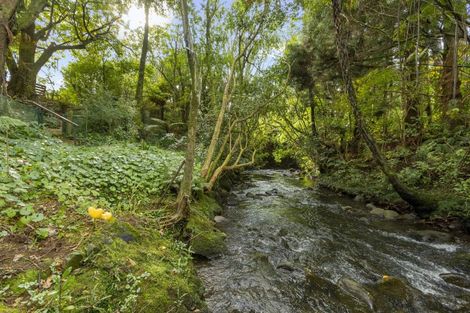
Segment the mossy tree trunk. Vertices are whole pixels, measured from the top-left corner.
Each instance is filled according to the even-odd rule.
[[[401,198],[415,208],[416,212],[421,215],[425,215],[435,208],[435,203],[423,196],[407,188],[391,170],[386,160],[381,153],[374,139],[366,128],[363,116],[358,104],[355,89],[353,85],[350,69],[350,63],[347,46],[347,42],[344,36],[341,5],[341,0],[332,0],[334,22],[336,31],[336,42],[341,72],[343,79],[349,102],[355,117],[358,129],[361,132],[361,136],[371,152],[375,161],[379,166],[386,177],[394,189]]]

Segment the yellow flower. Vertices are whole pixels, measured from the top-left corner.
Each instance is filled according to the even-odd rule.
[[[106,221],[110,221],[112,218],[113,217],[111,212],[104,212],[101,216],[102,219]]]
[[[88,210],[88,214],[94,219],[96,219],[101,218],[101,217],[104,212],[104,210],[100,208],[96,209],[98,208],[93,207],[89,207]]]
[[[383,275],[382,279],[383,279],[384,282],[389,281],[392,277],[387,275]]]
[[[165,246],[161,246],[160,249],[161,250],[163,251],[167,249],[167,247]]]

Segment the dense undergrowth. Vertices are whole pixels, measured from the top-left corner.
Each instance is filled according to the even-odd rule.
[[[0,148],[2,152],[0,167],[0,248],[2,255],[0,262],[0,312],[181,312],[189,312],[197,309],[204,310],[205,306],[202,300],[202,288],[193,268],[191,245],[203,255],[217,254],[223,247],[223,233],[215,229],[212,219],[219,207],[216,202],[204,195],[192,205],[193,217],[183,234],[179,229],[161,229],[157,221],[171,210],[164,207],[172,201],[171,191],[159,202],[162,193],[169,185],[183,158],[181,153],[143,144],[120,143],[97,146],[74,146],[51,137],[39,129],[15,119],[0,117]],[[89,206],[100,207],[112,212],[114,218],[109,222],[92,219],[86,214]],[[196,176],[194,190],[202,189],[200,179]]]
[[[468,135],[464,132],[459,135],[429,139],[424,142],[414,151],[404,147],[400,147],[386,152],[387,159],[400,179],[408,186],[435,200],[439,209],[433,212],[433,217],[457,217],[470,220],[470,144]],[[348,161],[334,161],[327,173],[321,175],[321,181],[323,185],[354,195],[360,195],[380,203],[389,204],[402,208],[405,204],[394,191],[382,173],[368,155]]]

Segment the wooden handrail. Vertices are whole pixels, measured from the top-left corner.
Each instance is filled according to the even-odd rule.
[[[58,118],[75,126],[79,126],[79,125],[63,116],[42,105],[32,100],[20,100],[23,102],[29,103],[35,105],[44,110],[52,114]]]

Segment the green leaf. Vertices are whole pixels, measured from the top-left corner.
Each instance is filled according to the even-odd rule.
[[[31,221],[34,222],[39,222],[43,220],[44,220],[45,216],[41,213],[35,213],[31,215]]]
[[[44,239],[48,237],[49,235],[49,229],[47,228],[40,228],[35,231],[35,232],[38,237],[42,239]]]
[[[26,225],[30,223],[31,219],[31,217],[29,216],[22,216],[20,219],[20,223],[24,225]]]
[[[4,213],[8,216],[6,217],[12,218],[16,216],[17,212],[16,210],[12,208],[7,208],[9,209],[4,210]]]
[[[32,214],[34,211],[33,207],[30,205],[28,205],[20,209],[20,215],[24,216],[28,216]]]

